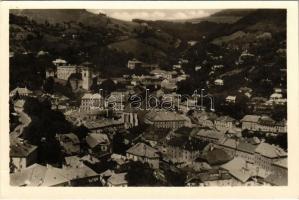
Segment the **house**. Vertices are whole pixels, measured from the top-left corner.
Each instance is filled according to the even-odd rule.
[[[84,111],[99,110],[103,109],[104,103],[103,97],[98,93],[93,94],[89,93],[85,93],[81,99],[80,111]]]
[[[46,55],[50,54],[49,53],[49,52],[41,50],[42,51],[40,51],[35,55],[38,57]]]
[[[252,96],[252,92],[253,90],[251,88],[247,87],[240,87],[238,91],[239,93],[243,94],[249,98]]]
[[[221,167],[221,169],[227,170],[229,173],[233,178],[231,184],[231,186],[254,186],[261,185],[259,180],[263,180],[268,174],[265,170],[259,168],[257,165],[248,163],[248,162],[241,158],[237,157],[227,163],[223,164]]]
[[[178,62],[180,64],[185,64],[189,63],[189,60],[187,59],[180,58]]]
[[[285,133],[287,132],[287,128],[286,121],[278,122],[275,121],[268,116],[264,115],[263,116],[255,115],[245,115],[241,121],[242,123],[242,130],[247,130],[264,132],[281,133]]]
[[[194,129],[184,127],[177,130],[166,140],[164,145],[165,147],[166,152],[164,153],[166,157],[170,159],[172,162],[177,163],[190,163],[194,161],[199,155],[201,151],[205,148],[208,143],[209,142],[199,140],[196,138],[192,136]]]
[[[105,119],[100,119],[95,121],[91,120],[87,121],[84,123],[85,127],[89,129],[92,133],[93,132],[99,133],[104,131],[108,131],[112,132],[117,130],[120,129],[124,128],[124,122],[121,120],[106,119],[104,118]]]
[[[134,58],[133,60],[129,60],[127,64],[127,66],[128,68],[133,70],[134,69],[137,67],[141,67],[142,63],[142,62]]]
[[[217,128],[215,129],[222,130],[227,130],[232,129],[236,121],[234,118],[227,116],[221,116],[217,118],[214,121],[214,126]]]
[[[26,101],[23,99],[18,99],[20,100],[16,100],[14,103],[14,110],[17,112],[22,112],[24,110],[24,106]]]
[[[226,151],[230,156],[236,156],[237,148],[238,145],[238,141],[234,139],[225,137],[221,137],[223,138],[219,139],[217,143],[214,143],[216,148],[222,149]]]
[[[149,111],[144,117],[144,121],[145,123],[157,128],[172,128],[174,129],[179,128],[184,126],[187,121],[187,119],[182,115],[178,114],[174,112],[160,111],[154,112],[156,111]]]
[[[177,87],[175,79],[167,80],[169,79],[164,79],[161,83],[161,87],[162,87],[164,92],[166,93],[171,92],[175,92],[177,89]]]
[[[211,69],[215,71],[219,69],[225,68],[224,67],[224,65],[213,65]]]
[[[150,74],[155,76],[157,78],[172,79],[173,75],[175,75],[178,73],[174,71],[167,71],[159,69],[155,69],[151,71]]]
[[[269,103],[270,102],[275,104],[284,105],[287,103],[287,99],[282,97],[284,96],[280,93],[276,93],[276,92],[272,94],[271,95],[269,99]],[[278,88],[277,90],[279,90]]]
[[[132,147],[128,149],[126,153],[127,159],[135,161],[139,161],[143,163],[148,163],[151,168],[158,169],[159,167],[159,157],[158,150],[154,149],[154,148],[143,143],[138,143]]]
[[[11,140],[10,145],[10,155],[9,153],[10,158],[10,162],[11,170],[14,172],[19,171],[37,162],[37,146],[29,144],[28,142],[21,139],[14,139],[16,140]]]
[[[68,80],[68,78],[69,78],[71,74],[75,74],[75,73],[79,72],[79,67],[78,69],[76,65],[72,65],[69,64],[65,65],[59,65],[57,66],[57,70],[56,75],[57,73],[57,78],[63,80]]]
[[[86,142],[89,148],[89,152],[96,157],[101,157],[111,153],[111,145],[108,137],[106,134],[96,133],[89,133],[87,137],[86,135]]]
[[[224,85],[224,81],[221,79],[216,79],[214,82],[215,85],[218,86],[223,86]]]
[[[254,156],[255,162],[256,164],[267,171],[272,171],[275,169],[277,169],[272,164],[282,159],[283,158],[287,158],[287,154],[284,150],[277,146],[262,142],[258,146],[255,150],[255,158]]]
[[[62,152],[67,155],[72,155],[80,153],[80,142],[78,136],[73,133],[69,133],[67,134],[58,134],[57,133],[56,138],[59,142],[62,149]]]
[[[214,126],[214,120],[218,118],[218,117],[215,113],[211,112],[201,111],[195,111],[192,113],[192,117],[195,121],[195,123],[201,125],[202,127],[206,127],[213,128]]]
[[[241,141],[237,143],[237,150],[235,154],[236,157],[239,157],[243,159],[247,162],[250,163],[254,163],[255,161],[255,151],[258,145],[256,144],[252,144],[247,142]]]
[[[198,174],[192,175],[188,177],[187,176],[186,185],[189,186],[230,186],[232,182],[232,178],[230,174],[226,171],[221,169],[212,169],[205,171]]]
[[[100,179],[100,175],[92,169],[86,165],[82,159],[77,156],[72,156],[64,158],[66,162],[60,170],[61,174],[67,179],[70,186],[102,186]]]
[[[234,103],[232,104],[236,103],[236,96],[227,96],[225,100],[226,100],[226,103]]]
[[[32,95],[33,92],[30,90],[26,88],[28,87],[21,88],[23,87],[18,87],[16,88],[10,92],[9,96],[12,97],[13,97],[18,94],[20,98],[21,97],[24,97]]]
[[[59,58],[51,62],[56,66],[61,66],[66,64],[68,63],[64,60]]]
[[[119,174],[114,173],[108,178],[107,182],[107,186],[112,187],[124,187],[128,186],[128,180],[127,182],[126,177],[127,173],[117,173]]]
[[[180,64],[177,64],[173,65],[173,67],[174,71],[176,69],[181,69],[182,67],[182,65]]]
[[[202,66],[198,65],[196,67],[195,65],[194,71],[198,71],[202,69]]]
[[[171,129],[159,128],[148,128],[142,135],[142,140],[148,143],[153,147],[156,147],[162,144],[164,140],[169,133]]]
[[[13,173],[10,174],[10,185],[13,186],[65,186],[69,186],[69,181],[62,172],[60,168],[56,168],[48,165],[44,166],[36,163],[26,168],[21,171]]]
[[[268,176],[264,180],[267,184],[275,186],[284,186],[288,185],[288,173],[287,158],[283,158],[271,164],[273,165],[272,169],[272,173]]]
[[[211,144],[211,148],[203,152],[196,160],[198,163],[199,161],[208,163],[211,166],[218,166],[228,162],[234,158],[225,151],[225,150],[218,148],[214,148],[213,144],[212,146]]]
[[[197,129],[196,128],[191,132],[192,137],[197,138],[203,141],[214,143],[217,143],[220,139],[224,137],[224,134],[223,134],[218,131],[214,129],[203,128]]]

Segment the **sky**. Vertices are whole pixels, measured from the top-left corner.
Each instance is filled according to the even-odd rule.
[[[192,10],[194,9],[182,10],[178,9],[174,10],[158,9],[123,9],[119,10],[115,9],[109,9],[111,10],[106,9],[102,10],[98,9],[87,10],[90,12],[97,13],[102,12],[100,13],[104,13],[113,18],[129,21],[133,19],[156,20],[183,20],[188,19],[205,17],[210,15],[218,11],[220,10],[213,9],[215,10],[202,9]]]

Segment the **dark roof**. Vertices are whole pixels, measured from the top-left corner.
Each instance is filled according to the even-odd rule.
[[[37,146],[29,144],[30,143],[25,142],[15,141],[14,143],[10,145],[10,157],[26,157],[36,150],[37,148]]]
[[[186,150],[193,151],[200,151],[204,149],[207,145],[208,143],[206,142],[197,140],[193,138],[191,139],[190,140],[188,136],[175,136],[177,137],[173,137],[166,143],[170,146],[178,147]]]
[[[175,133],[181,134],[187,136],[189,136],[193,129],[194,128],[186,127],[182,127],[180,128],[176,130],[175,129]]]
[[[205,173],[202,173],[198,175],[198,176],[202,182],[208,181],[225,180],[231,179],[231,175],[229,173],[225,172],[225,173],[213,170],[210,170]]]
[[[143,137],[143,138],[147,140],[158,141],[158,142],[162,140],[167,136],[171,129],[159,128],[149,128],[144,132]]]
[[[206,152],[206,154],[205,154],[200,157],[198,157],[204,161],[208,162],[208,164],[213,165],[220,165],[225,163],[231,160],[232,160],[232,156],[228,155],[223,149],[214,148],[213,150]]]
[[[265,178],[265,182],[269,183],[273,185],[280,186],[287,186],[288,184],[288,176],[282,176],[275,173],[273,173],[271,174]]]
[[[244,152],[253,154],[254,153],[256,148],[257,148],[257,145],[249,144],[251,143],[240,142],[238,146],[237,145],[237,149]]]

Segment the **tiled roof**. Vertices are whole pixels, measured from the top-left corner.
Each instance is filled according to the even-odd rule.
[[[85,123],[86,128],[91,129],[100,128],[104,128],[110,126],[115,126],[123,124],[123,122],[114,120],[103,119],[105,120],[90,121],[86,122]]]
[[[287,186],[288,184],[288,176],[282,176],[275,173],[273,173],[271,174],[264,179],[265,181],[266,182],[272,184],[270,185],[281,186]]]
[[[36,150],[37,148],[37,146],[29,144],[28,142],[21,142],[21,141],[16,139],[16,140],[12,141],[14,142],[10,144],[10,157],[26,157]]]
[[[186,120],[184,116],[181,115],[174,112],[160,111],[154,112],[156,111],[151,111],[147,113],[145,117],[146,118],[151,121],[184,121]]]
[[[216,119],[214,120],[217,121],[230,122],[236,121],[235,120],[235,119],[229,116],[221,116]]]
[[[257,123],[259,121],[260,117],[261,116],[255,115],[245,115],[241,121],[244,122],[252,122]]]
[[[214,148],[214,149],[205,153],[205,155],[203,155],[203,159],[207,161],[209,165],[218,165],[223,164],[231,160],[233,158],[227,154],[226,151],[222,150],[223,149]]]
[[[78,136],[73,133],[68,133],[66,134],[60,134],[59,133],[58,138],[62,138],[60,139],[67,137],[65,138],[69,138],[72,142],[72,143],[76,144],[80,143]]]
[[[237,147],[238,150],[241,151],[248,153],[254,154],[252,153],[254,153],[256,148],[257,148],[257,145],[255,145],[248,143],[243,142],[239,142],[238,146]]]
[[[220,141],[219,139],[218,145],[225,146],[223,147],[236,148],[237,146],[237,141],[234,139],[223,137],[223,139],[222,137]]]
[[[283,158],[281,159],[280,159],[274,163],[272,164],[274,165],[282,167],[287,169],[288,167],[287,158]]]
[[[108,136],[106,134],[96,133],[91,133],[86,137],[86,141],[89,146],[89,147],[93,148],[99,144],[108,144],[109,142]]]
[[[128,183],[126,179],[126,177],[127,173],[123,173],[115,174],[116,173],[112,174],[108,179],[107,182],[108,182],[115,186],[120,185],[126,184]]]
[[[219,138],[220,140],[223,136],[224,135],[219,132],[215,130],[209,129],[201,129],[197,131],[194,136],[196,137],[196,136],[208,138],[215,139],[219,140]]]
[[[254,176],[258,176],[264,178],[266,177],[266,171],[261,168],[258,167],[258,166],[250,164],[246,164],[246,161],[243,159],[239,157],[235,157],[235,158],[227,163],[224,164],[220,167],[223,169],[228,170],[231,175],[243,183],[245,183],[250,178]]]
[[[11,96],[16,94],[17,92],[21,95],[26,94],[24,95],[28,94],[31,94],[33,92],[25,87],[26,88],[24,88],[18,87],[16,88],[10,92],[10,94]]]
[[[150,158],[159,158],[158,151],[155,149],[143,143],[137,143],[137,144],[127,150],[127,153],[137,156],[145,157]]]
[[[144,133],[142,137],[147,140],[157,141],[158,142],[165,138],[170,131],[170,129],[156,128],[150,128],[148,129],[144,132]]]
[[[68,63],[64,60],[59,58],[51,62],[56,63],[62,63],[64,64]]]
[[[255,152],[260,154],[264,156],[269,158],[273,158],[286,157],[287,155],[287,154],[284,150],[277,146],[272,145],[267,143],[260,143],[256,149]]]
[[[83,99],[100,99],[103,97],[101,95],[97,93],[93,94],[89,93],[85,93],[82,98]]]
[[[10,174],[10,184],[14,186],[21,186],[27,184],[25,185],[32,186],[52,186],[67,182],[68,180],[63,174],[61,170],[62,169],[51,167],[48,168],[45,166],[37,164],[34,164],[29,167],[25,169],[20,172],[18,172]]]

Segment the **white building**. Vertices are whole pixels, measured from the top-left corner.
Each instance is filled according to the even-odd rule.
[[[214,82],[215,85],[219,86],[223,86],[224,85],[224,81],[221,79],[216,79]]]

